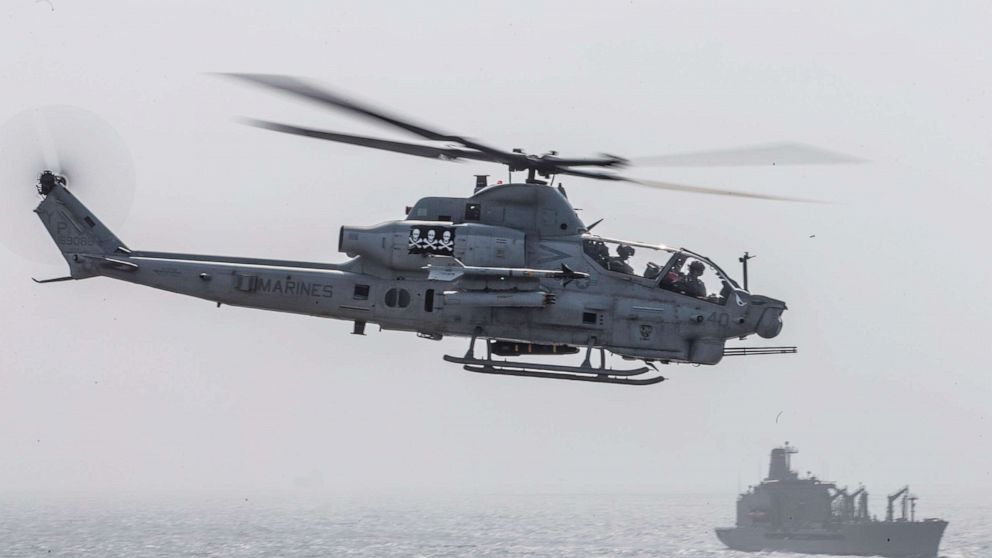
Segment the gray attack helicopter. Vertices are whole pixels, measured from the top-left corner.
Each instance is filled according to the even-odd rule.
[[[255,120],[249,123],[269,130],[429,158],[493,162],[527,174],[523,183],[491,184],[485,176],[478,176],[471,197],[423,197],[398,220],[371,226],[342,226],[337,249],[352,258],[343,263],[318,263],[133,250],[113,234],[68,188],[66,177],[55,169],[42,172],[36,188],[43,199],[35,210],[69,264],[70,275],[38,283],[103,276],[230,305],[302,314],[353,321],[353,334],[363,334],[369,322],[388,330],[409,331],[432,341],[455,335],[471,339],[467,354],[443,358],[473,372],[646,386],[663,381],[655,363],[718,364],[724,356],[796,352],[794,347],[726,347],[726,342],[753,334],[772,339],[781,332],[785,302],[751,293],[743,286],[708,258],[689,250],[598,236],[579,218],[555,176],[570,176],[635,183],[664,189],[766,199],[786,198],[627,178],[609,171],[629,163],[621,157],[567,158],[552,152],[535,157],[520,150],[504,151],[479,142],[422,127],[292,77],[234,73],[228,76],[381,122],[444,145],[397,142]],[[585,358],[577,366],[496,358],[580,354]],[[763,155],[763,147],[723,153],[717,164],[744,163]],[[625,370],[606,366],[606,352],[645,364]],[[809,148],[798,155],[813,155],[814,162],[843,162],[843,156]],[[485,343],[484,355],[475,352],[479,340]]]

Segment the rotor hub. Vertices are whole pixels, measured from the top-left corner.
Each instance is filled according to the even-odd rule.
[[[45,170],[40,174],[37,187],[39,194],[46,196],[58,185],[66,186],[66,178],[49,170]]]

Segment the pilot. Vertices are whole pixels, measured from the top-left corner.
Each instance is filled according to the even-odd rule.
[[[610,257],[609,250],[603,241],[591,241],[588,245],[587,253],[594,258],[597,263],[604,268],[608,268]]]
[[[675,286],[676,290],[690,296],[702,298],[707,296],[707,291],[703,281],[699,278],[705,270],[704,264],[699,261],[692,261],[689,266],[689,274],[683,275]]]
[[[685,274],[680,271],[685,261],[677,260],[665,274],[661,279],[659,286],[662,288],[673,291],[678,291],[677,287],[680,283]],[[661,270],[660,266],[656,274],[656,275],[660,274]]]
[[[634,256],[635,250],[632,246],[621,244],[616,248],[617,256],[609,259],[607,266],[609,270],[633,275],[634,271],[631,265],[627,262],[633,254]]]

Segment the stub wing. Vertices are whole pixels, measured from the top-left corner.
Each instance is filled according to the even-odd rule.
[[[576,271],[563,264],[560,270],[554,270],[523,268],[467,266],[456,258],[447,256],[430,257],[430,263],[422,269],[428,270],[428,279],[439,281],[453,281],[462,277],[527,278],[543,278],[560,279],[566,281],[588,278],[590,274]]]

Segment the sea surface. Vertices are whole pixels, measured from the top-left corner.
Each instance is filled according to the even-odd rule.
[[[0,557],[210,557],[439,556],[546,557],[575,556],[752,558],[756,556],[799,557],[788,553],[742,553],[723,548],[712,532],[714,527],[733,524],[734,495],[585,495],[530,495],[344,498],[325,496],[133,496],[125,497],[0,495]],[[950,558],[992,558],[992,506],[978,501],[967,503],[948,499],[938,502],[920,501],[925,516],[939,516],[950,521],[939,554]]]

